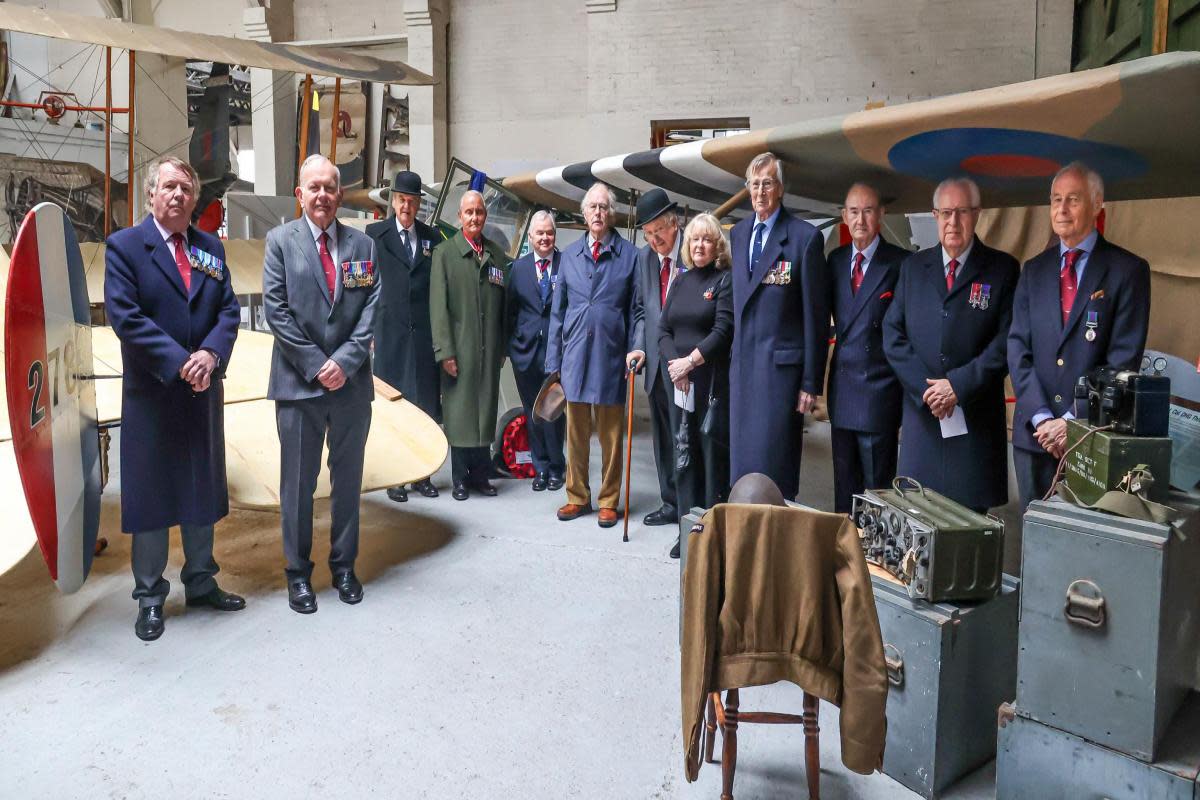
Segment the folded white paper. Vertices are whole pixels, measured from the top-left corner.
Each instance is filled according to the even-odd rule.
[[[694,412],[695,408],[695,393],[691,390],[692,384],[689,383],[689,390],[686,392],[681,391],[677,388],[674,389],[674,399],[675,405],[688,412]]]
[[[951,438],[967,434],[968,432],[964,414],[963,414],[961,406],[956,405],[950,416],[939,420],[941,429],[942,438]]]

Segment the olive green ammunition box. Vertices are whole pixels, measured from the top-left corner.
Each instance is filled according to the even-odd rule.
[[[994,517],[977,513],[906,478],[897,478],[892,489],[874,489],[853,497],[851,515],[860,530],[860,539],[866,559],[887,570],[905,584],[909,597],[934,602],[987,599],[996,596],[1002,581],[1003,523]],[[899,488],[909,483],[916,488]]]
[[[1147,499],[1161,503],[1166,501],[1169,492],[1172,440],[1166,437],[1131,436],[1105,431],[1096,431],[1081,420],[1068,420],[1067,445],[1070,450],[1064,471],[1068,487],[1078,500],[1089,505],[1096,503],[1106,492],[1119,489],[1125,475],[1139,465],[1146,465],[1155,480],[1147,492]],[[1076,446],[1086,436],[1086,440]]]

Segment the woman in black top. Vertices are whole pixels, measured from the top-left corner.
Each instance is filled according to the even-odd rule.
[[[725,499],[729,483],[727,361],[733,334],[732,288],[728,269],[731,260],[728,242],[717,219],[710,214],[700,214],[689,223],[683,234],[681,257],[688,270],[673,280],[660,318],[659,351],[668,364],[668,373],[677,390],[688,392],[694,399],[694,411],[686,412],[673,402],[671,406],[672,428],[678,431],[684,415],[688,416],[690,464],[675,475],[679,506],[683,513],[695,506],[707,508]],[[724,415],[713,427],[717,435],[702,436],[701,425],[709,409],[710,396],[716,400],[715,414]],[[678,540],[670,555],[678,557]]]

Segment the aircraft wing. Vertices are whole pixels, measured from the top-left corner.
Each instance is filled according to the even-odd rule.
[[[241,65],[304,74],[311,74],[392,84],[433,85],[432,77],[401,62],[383,60],[341,49],[306,45],[266,42],[223,36],[180,31],[118,20],[2,3],[0,7],[0,29],[174,57]]]
[[[545,169],[506,178],[503,185],[530,202],[575,211],[587,188],[597,179],[611,184],[626,205],[631,192],[659,186],[692,211],[715,209],[743,187],[745,169],[755,155],[769,149],[784,160],[788,191],[784,205],[803,216],[827,216],[836,210],[851,182],[864,179],[878,186],[892,212],[928,211],[933,187],[944,177],[967,174],[981,185],[985,207],[1029,206],[1046,203],[1049,180],[1061,166],[1080,159],[1099,171],[1106,181],[1106,201],[1200,195],[1200,57],[1200,52],[1177,52],[1031,81],[760,130],[723,138],[702,140]]]

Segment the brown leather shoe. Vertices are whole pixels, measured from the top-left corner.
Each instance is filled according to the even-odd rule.
[[[590,513],[593,511],[590,505],[580,505],[571,503],[567,503],[558,509],[557,514],[558,519],[562,521],[569,521]]]
[[[618,521],[618,514],[616,509],[608,508],[600,508],[598,516],[598,525],[603,528],[609,528],[615,526]]]

